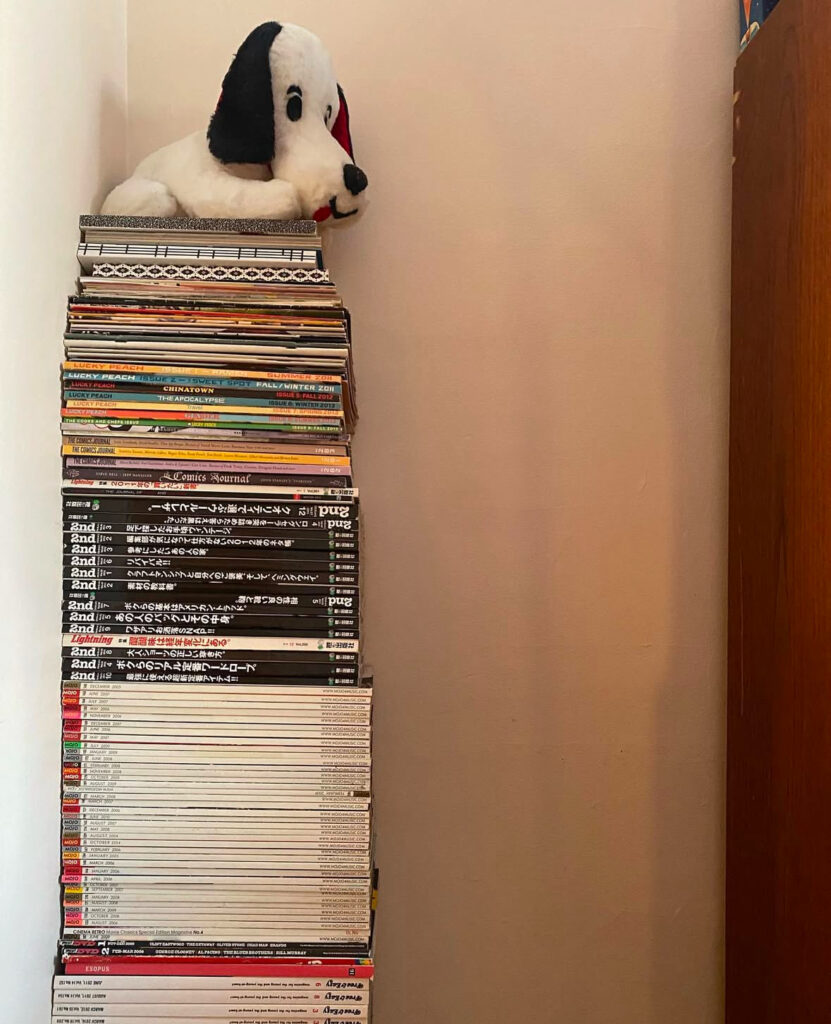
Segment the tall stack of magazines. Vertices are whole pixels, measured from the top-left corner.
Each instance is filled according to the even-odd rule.
[[[156,220],[99,216],[81,218],[79,293],[69,298],[62,373],[63,585],[62,938],[53,995],[53,1024],[235,1021],[280,1024],[370,1019],[375,878],[372,836],[371,765],[372,683],[361,662],[359,497],[351,476],[350,437],[357,420],[349,316],[326,271],[314,222]]]

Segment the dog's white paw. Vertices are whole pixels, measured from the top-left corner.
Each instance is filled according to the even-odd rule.
[[[178,202],[163,183],[149,179],[132,177],[115,188],[106,198],[101,209],[102,214],[122,215],[127,216],[174,217],[178,210]]]
[[[293,184],[281,179],[274,179],[264,183],[264,187],[269,191],[268,206],[270,211],[269,216],[276,220],[290,220],[302,218],[302,214],[299,194]]]

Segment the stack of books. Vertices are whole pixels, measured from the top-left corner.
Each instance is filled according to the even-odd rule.
[[[252,1020],[264,1024],[369,1019],[375,879],[372,837],[371,768],[372,683],[360,660],[360,501],[352,477],[350,436],[357,421],[349,317],[325,269],[314,223],[87,217],[81,219],[79,293],[69,298],[62,382],[63,524],[63,735],[61,972],[54,981],[53,1023]]]

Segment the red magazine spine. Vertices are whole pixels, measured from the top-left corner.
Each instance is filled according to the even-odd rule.
[[[129,958],[78,958],[68,957],[65,963],[65,973],[70,975],[83,974],[88,975],[169,976],[288,977],[370,978],[374,977],[374,965],[330,965],[266,963],[249,961],[236,961],[224,964],[212,963],[195,964],[186,960],[176,963],[152,961],[148,958],[125,962]]]

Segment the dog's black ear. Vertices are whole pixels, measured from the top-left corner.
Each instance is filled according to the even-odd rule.
[[[273,159],[275,150],[274,105],[269,59],[270,48],[282,27],[278,22],[267,22],[254,29],[240,47],[223,81],[222,92],[207,132],[210,153],[224,163],[268,163]]]

